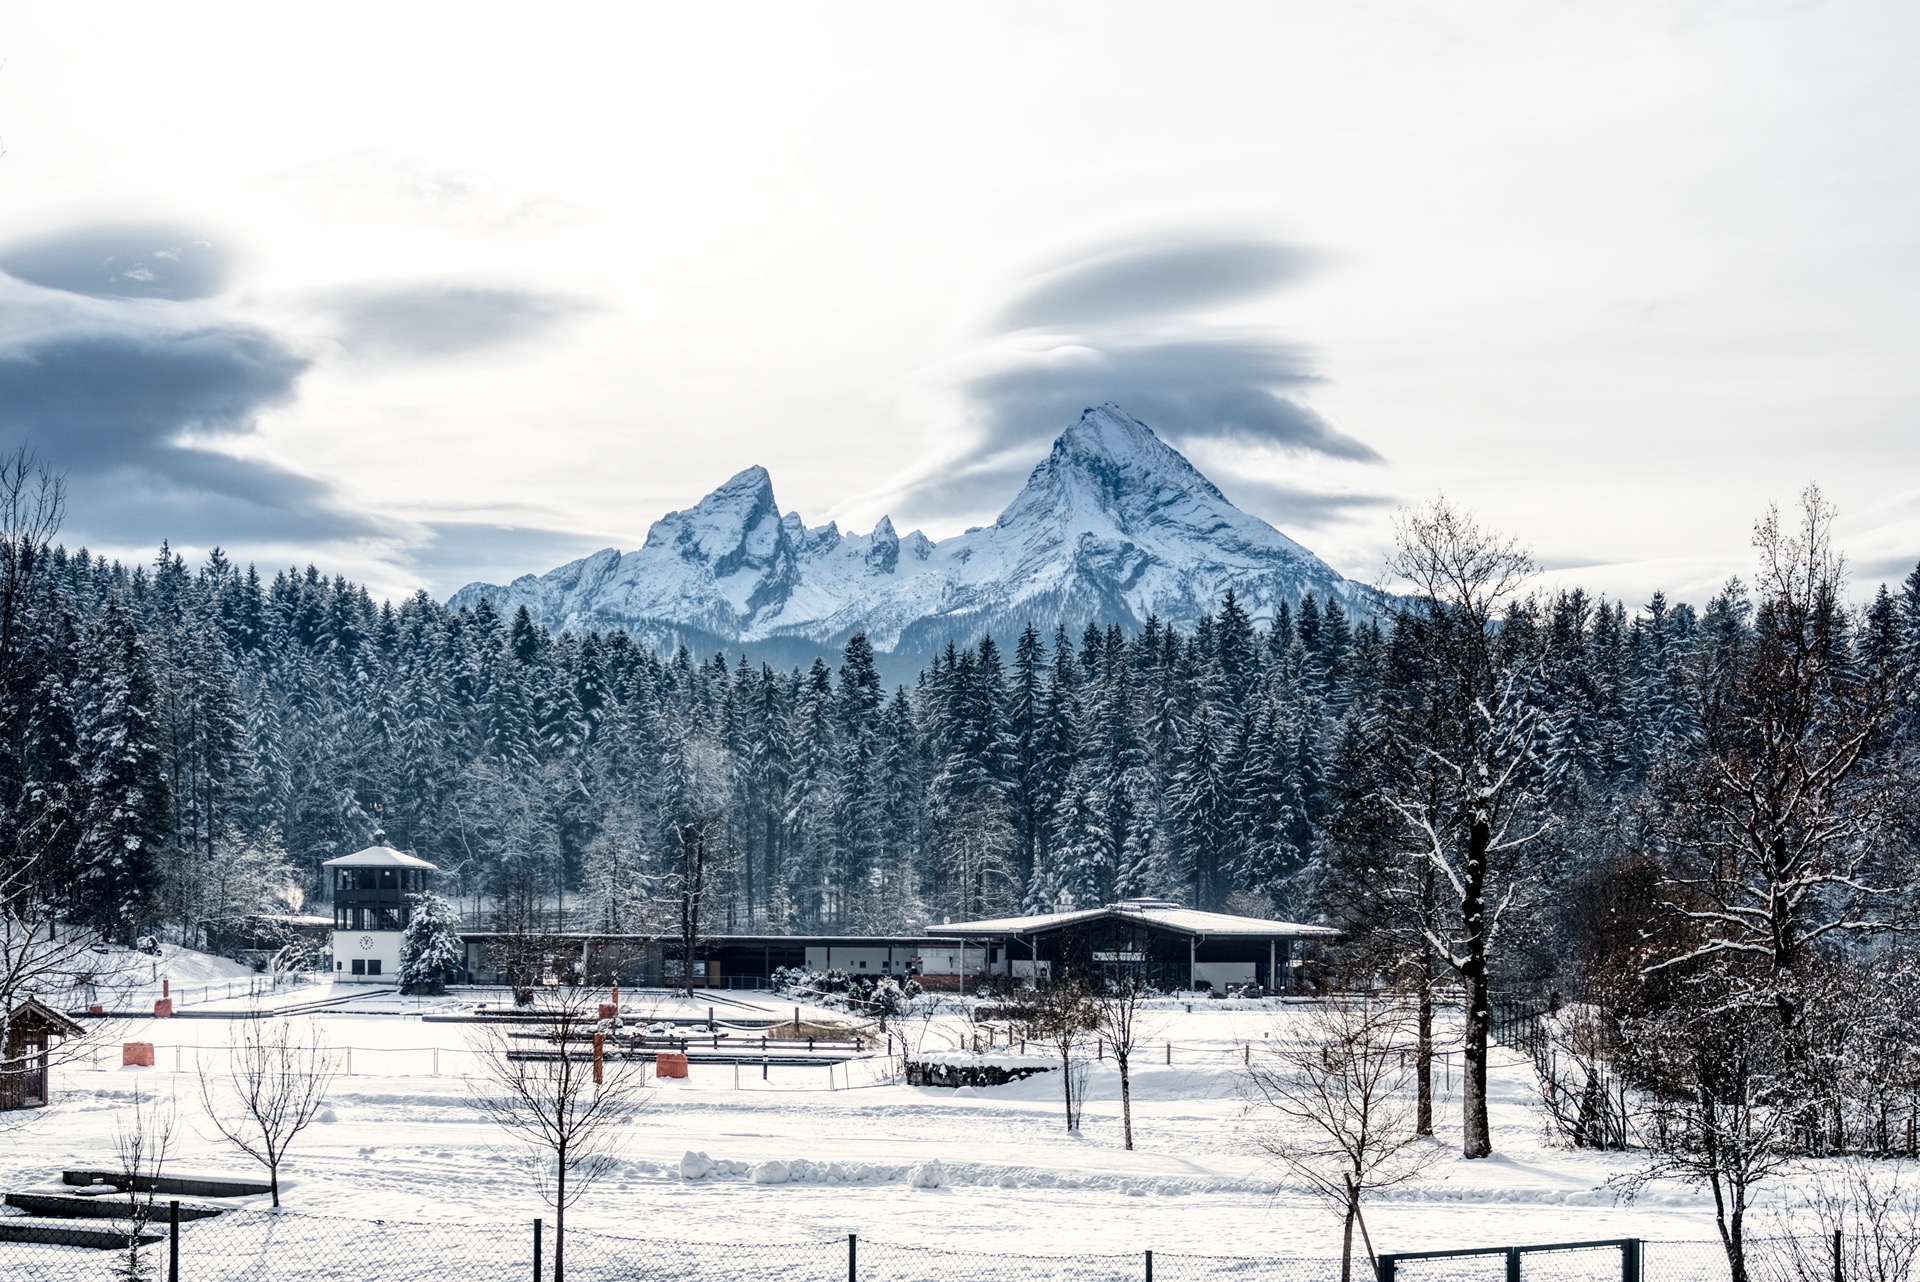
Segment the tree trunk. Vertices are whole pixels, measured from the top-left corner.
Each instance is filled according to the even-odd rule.
[[[704,876],[704,845],[706,837],[704,830],[697,825],[681,825],[679,831],[682,854],[681,932],[683,952],[683,991],[690,999],[694,994],[694,955],[696,951]]]
[[[269,1165],[269,1176],[271,1199],[271,1206],[276,1209],[280,1206],[277,1163]]]
[[[1461,972],[1466,1000],[1462,1103],[1463,1125],[1463,1155],[1470,1160],[1492,1154],[1487,1094],[1487,1059],[1491,1027],[1490,988],[1487,967],[1488,945],[1484,902],[1491,831],[1485,815],[1475,814],[1470,829],[1462,898],[1462,922],[1466,955]]]
[[[555,1223],[553,1265],[553,1282],[564,1282],[564,1255],[566,1196],[566,1151],[564,1145],[556,1152],[558,1169],[555,1190]]]
[[[1417,973],[1416,1070],[1416,1134],[1427,1137],[1434,1135],[1433,1047],[1435,959],[1433,948],[1425,936],[1435,919],[1435,872],[1429,863],[1424,867],[1421,879],[1420,904],[1421,939]]]
[[[1736,1185],[1733,1192],[1731,1213],[1724,1218],[1721,1227],[1723,1242],[1727,1255],[1731,1282],[1749,1282],[1749,1272],[1744,1249],[1744,1194]]]
[[[1124,1148],[1130,1152],[1134,1145],[1131,1117],[1129,1060],[1127,1054],[1116,1049],[1116,1059],[1121,1078],[1122,1093]]]
[[[1357,1207],[1357,1202],[1350,1191],[1344,1221],[1341,1269],[1341,1282],[1351,1282],[1351,1271],[1353,1248],[1353,1236]]]

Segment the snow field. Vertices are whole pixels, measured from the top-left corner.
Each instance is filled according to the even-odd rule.
[[[835,1068],[774,1066],[693,1064],[689,1079],[655,1081],[613,1171],[569,1213],[573,1227],[709,1242],[800,1241],[850,1234],[907,1247],[1041,1254],[1154,1251],[1296,1257],[1338,1254],[1335,1219],[1256,1154],[1239,1083],[1247,1047],[1298,1035],[1301,1012],[1275,1003],[1160,1003],[1151,1013],[1152,1043],[1136,1055],[1133,1090],[1137,1150],[1120,1147],[1119,1076],[1110,1060],[1091,1064],[1083,1131],[1065,1133],[1056,1072],[992,1088],[912,1088],[895,1081],[896,1062],[877,1055]],[[543,1214],[523,1159],[468,1107],[469,1024],[426,1022],[418,1015],[471,1003],[472,997],[421,1000],[376,993],[339,1010],[306,1014],[352,1062],[335,1083],[323,1119],[297,1142],[282,1179],[289,1208],[370,1219],[523,1223]],[[1445,1158],[1418,1184],[1383,1193],[1368,1214],[1376,1246],[1383,1252],[1626,1236],[1700,1240],[1714,1235],[1709,1199],[1679,1186],[1659,1186],[1621,1205],[1606,1180],[1637,1165],[1634,1155],[1570,1152],[1550,1143],[1529,1067],[1503,1052],[1495,1057],[1492,1097],[1497,1156],[1476,1162]],[[181,1121],[175,1168],[241,1172],[245,1162],[216,1143],[202,1116],[195,1065],[216,1069],[235,1025],[223,1019],[138,1020],[101,1056],[61,1072],[55,1105],[9,1130],[0,1168],[9,1189],[44,1183],[62,1167],[109,1162],[113,1126],[134,1096],[172,1095]],[[630,1019],[705,1015],[706,1002],[627,997]],[[947,1015],[926,1024],[924,1048],[958,1051],[971,1040],[965,1020]],[[155,1069],[120,1069],[118,1040],[154,1041]],[[1457,1110],[1443,1105],[1440,1145],[1453,1152]],[[763,1018],[788,1018],[791,1000],[761,998]]]

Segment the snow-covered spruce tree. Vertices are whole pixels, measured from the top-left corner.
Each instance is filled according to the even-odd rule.
[[[408,924],[402,940],[398,980],[401,991],[407,994],[438,994],[444,992],[448,977],[458,971],[463,961],[464,947],[459,934],[459,917],[452,904],[441,896],[428,891],[409,896],[411,908]]]
[[[1203,703],[1191,720],[1179,749],[1171,793],[1172,807],[1192,905],[1204,909],[1216,909],[1226,893],[1222,885],[1222,858],[1228,851],[1232,828],[1232,805],[1223,763],[1221,718],[1212,703]]]
[[[833,707],[835,767],[829,807],[833,840],[824,873],[829,921],[844,930],[873,917],[873,873],[879,854],[876,838],[880,825],[881,788],[876,766],[879,745],[878,726],[884,695],[867,634],[859,631],[845,643]]]
[[[904,690],[897,690],[881,715],[875,768],[879,781],[877,827],[878,859],[875,900],[869,927],[882,934],[914,930],[926,921],[926,910],[920,894],[920,865],[916,857],[920,840],[920,801],[924,793],[924,778],[916,750],[912,709]]]
[[[657,807],[670,874],[668,881],[676,908],[682,985],[687,995],[692,996],[699,939],[709,924],[712,907],[709,897],[710,885],[724,873],[731,852],[727,844],[726,801],[731,792],[730,761],[718,743],[704,735],[682,732],[669,735],[664,756]]]
[[[834,801],[838,777],[830,670],[823,659],[815,658],[804,680],[789,723],[792,756],[783,823],[788,839],[781,873],[789,900],[803,925],[818,926],[822,918],[827,873],[834,860]]]
[[[71,893],[75,915],[105,934],[131,944],[137,926],[151,910],[162,872],[157,859],[169,830],[169,791],[155,726],[153,685],[143,640],[126,604],[111,599],[83,639],[80,682],[83,693],[78,716],[78,786],[83,795]]]

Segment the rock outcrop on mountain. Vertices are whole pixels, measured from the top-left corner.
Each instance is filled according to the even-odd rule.
[[[768,472],[758,466],[742,471],[694,506],[659,519],[637,551],[604,550],[541,575],[462,588],[449,602],[456,608],[488,600],[504,614],[525,606],[534,619],[556,629],[623,629],[652,646],[741,647],[787,656],[833,651],[856,631],[866,630],[876,650],[905,660],[990,632],[1007,644],[1030,621],[1047,633],[1062,623],[1076,635],[1089,621],[1135,627],[1151,616],[1188,629],[1231,588],[1255,618],[1311,593],[1369,613],[1384,599],[1376,589],[1343,578],[1304,547],[1232,505],[1211,482],[1142,423],[1109,404],[1088,410],[1063,433],[995,523],[935,542],[917,531],[900,536],[886,517],[865,535],[806,525],[797,514],[779,511]]]

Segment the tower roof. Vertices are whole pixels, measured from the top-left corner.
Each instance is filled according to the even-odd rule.
[[[368,868],[412,868],[438,872],[437,866],[427,861],[385,845],[375,845],[353,853],[325,861],[323,867]]]

